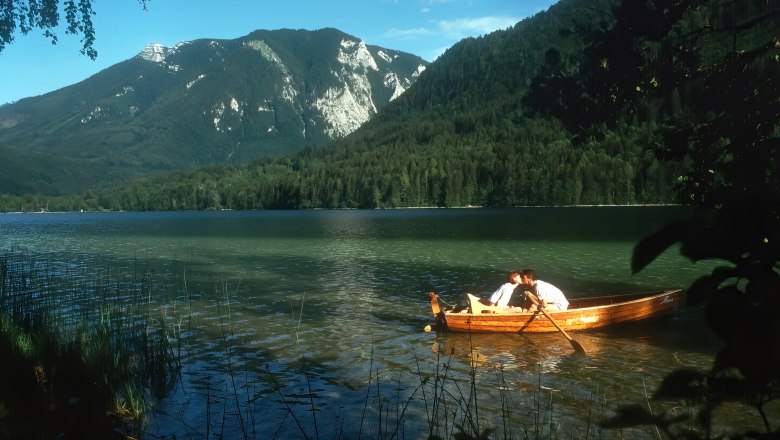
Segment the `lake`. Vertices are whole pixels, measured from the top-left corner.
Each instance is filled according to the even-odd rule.
[[[22,253],[45,261],[47,273],[94,281],[83,285],[106,285],[120,273],[133,273],[144,282],[143,298],[130,298],[120,284],[47,302],[82,319],[108,303],[118,307],[140,301],[169,323],[182,364],[181,379],[157,402],[144,431],[147,438],[200,438],[219,435],[230,438],[426,438],[432,426],[431,414],[438,410],[454,419],[437,422],[436,434],[448,439],[465,400],[478,419],[481,428],[494,427],[500,438],[599,437],[656,438],[655,430],[645,426],[617,432],[598,428],[594,422],[611,414],[620,403],[644,404],[664,375],[677,367],[709,368],[718,345],[704,324],[699,309],[684,306],[672,316],[656,322],[572,335],[589,351],[587,357],[574,354],[568,341],[560,334],[529,335],[515,334],[467,335],[423,331],[433,320],[426,292],[436,290],[447,303],[462,303],[465,292],[486,296],[503,283],[509,270],[535,268],[539,278],[557,285],[570,297],[684,287],[713,268],[712,264],[692,264],[672,248],[639,274],[631,275],[629,258],[638,239],[688,212],[682,207],[570,207],[556,208],[208,212],[0,214],[0,251]]]

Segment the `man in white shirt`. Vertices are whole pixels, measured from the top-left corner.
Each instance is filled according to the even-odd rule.
[[[532,269],[526,269],[521,272],[521,280],[524,285],[532,286],[542,306],[546,310],[567,310],[569,303],[562,291],[553,285],[544,281],[536,279],[536,272]],[[529,309],[534,310],[535,306]]]

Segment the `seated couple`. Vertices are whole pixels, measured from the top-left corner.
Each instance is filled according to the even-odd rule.
[[[565,296],[560,289],[551,284],[536,278],[536,272],[532,269],[526,269],[519,272],[513,271],[508,274],[508,281],[492,294],[489,300],[482,299],[478,301],[485,305],[500,308],[508,308],[514,291],[517,286],[523,285],[523,291],[532,291],[541,303],[541,307],[548,311],[563,310],[567,310],[569,303]],[[530,299],[527,295],[523,295],[523,299],[517,306],[525,312],[531,312],[535,311],[537,307]],[[480,308],[484,311],[489,311],[482,308]],[[474,310],[473,313],[479,313]],[[480,307],[472,307],[475,309]]]

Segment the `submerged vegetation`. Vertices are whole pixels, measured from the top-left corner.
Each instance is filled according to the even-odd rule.
[[[0,255],[0,353],[0,433],[3,437],[70,438],[132,438],[147,431],[146,422],[155,400],[170,391],[182,368],[182,328],[171,324],[187,318],[166,316],[154,299],[160,292],[154,291],[153,268],[122,268],[119,263],[74,266],[61,261],[40,261],[20,251]],[[501,432],[504,438],[548,438],[576,431],[580,434],[596,427],[564,428],[553,418],[554,406],[540,386],[525,407],[538,412],[532,429],[514,415],[517,402],[508,390],[498,411],[483,408],[477,388],[479,364],[471,364],[470,377],[451,369],[452,355],[439,348],[435,372],[417,364],[418,383],[412,390],[400,388],[401,377],[394,389],[385,372],[371,369],[365,381],[365,404],[362,414],[341,414],[335,432],[318,432],[317,413],[327,404],[313,389],[305,357],[300,360],[309,388],[296,395],[285,394],[283,380],[268,365],[263,371],[250,371],[241,360],[241,348],[232,341],[236,330],[231,320],[227,288],[223,286],[226,304],[220,326],[228,379],[224,388],[206,383],[203,396],[197,393],[190,398],[204,400],[206,412],[200,426],[186,426],[186,431],[199,437],[224,437],[227,432],[240,432],[241,438],[267,438],[267,433],[258,431],[255,409],[273,400],[286,414],[275,429],[305,438],[394,438],[417,437],[421,426],[427,426],[429,439],[488,438],[494,432]],[[511,388],[499,367],[494,375],[495,387],[506,390]],[[175,287],[181,295],[187,295],[186,281]],[[277,398],[257,399],[258,392]],[[422,416],[426,422],[409,421]],[[303,303],[296,322],[302,318]],[[169,298],[174,305],[181,298]],[[257,390],[264,383],[269,389]]]

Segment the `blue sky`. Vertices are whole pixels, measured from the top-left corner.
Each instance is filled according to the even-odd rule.
[[[464,37],[483,35],[498,29],[504,29],[527,17],[547,9],[558,0],[220,0],[147,0],[148,9],[144,11],[137,0],[93,0],[97,57],[94,61],[79,53],[81,46],[79,37],[65,34],[64,27],[58,31],[59,42],[55,47],[36,30],[26,35],[17,34],[15,40],[0,53],[0,104],[49,92],[79,82],[112,65],[135,56],[149,43],[160,43],[169,47],[183,41],[202,38],[231,39],[241,37],[257,29],[279,29],[284,28],[313,30],[332,27],[357,37],[369,44],[409,52],[431,61]]]

